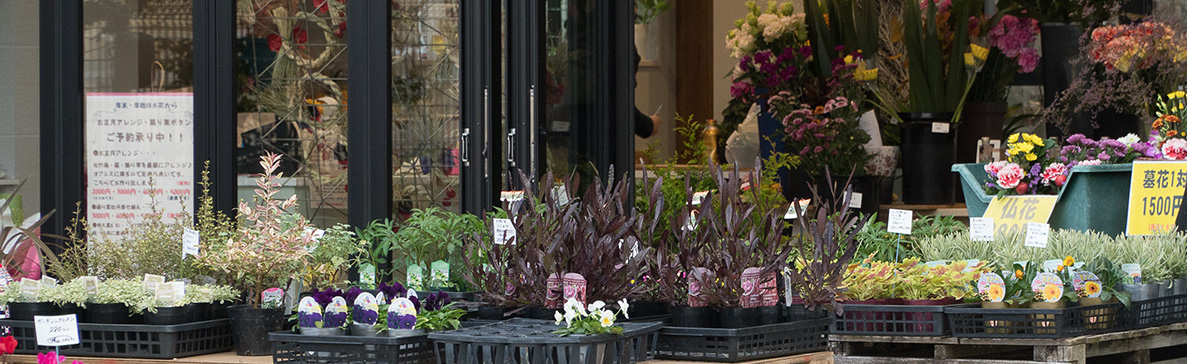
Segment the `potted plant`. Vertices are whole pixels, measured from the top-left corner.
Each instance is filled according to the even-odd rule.
[[[595,301],[587,306],[582,304],[574,299],[570,299],[564,305],[563,313],[557,311],[554,316],[555,324],[559,326],[564,322],[564,327],[552,332],[561,336],[580,335],[616,334],[621,335],[623,331],[622,327],[613,325],[620,313],[625,318],[629,318],[628,310],[629,306],[625,299],[618,301],[618,312],[610,311],[603,301]]]
[[[519,268],[524,261],[521,254],[527,248],[522,244],[495,242],[489,232],[485,230],[471,234],[466,243],[466,253],[462,254],[464,261],[463,277],[470,286],[478,289],[477,300],[482,304],[478,309],[478,318],[484,320],[502,320],[506,318],[507,311],[521,303],[517,295],[520,280],[512,277],[520,277]],[[498,215],[492,214],[487,221]]]
[[[220,319],[225,319],[229,317],[229,312],[227,308],[242,301],[242,296],[241,291],[234,287],[226,285],[215,285],[209,287],[211,291],[211,295],[210,318],[215,320]]]
[[[417,314],[415,329],[429,331],[442,331],[455,330],[461,327],[460,318],[466,314],[465,310],[457,308],[450,300],[449,295],[444,292],[437,292],[439,293],[429,295],[423,302]]]
[[[360,265],[362,258],[370,249],[371,242],[359,239],[349,225],[343,224],[336,224],[323,232],[321,237],[314,240],[314,244],[309,247],[308,267],[310,271],[308,285],[312,287],[319,287],[347,281],[346,273],[349,268]]]
[[[670,207],[664,188],[671,185],[674,191],[676,181],[670,179],[665,182],[665,177],[675,178],[675,173],[662,173],[652,182],[645,168],[641,185],[645,202],[641,208],[643,220],[640,227],[640,237],[654,248],[654,257],[644,260],[650,265],[648,277],[655,283],[654,294],[658,300],[667,304],[673,325],[679,327],[714,327],[718,323],[699,292],[710,274],[705,267],[705,256],[702,252],[711,236],[703,222],[704,214],[693,214],[692,195],[701,188],[693,184],[691,174],[686,174],[679,188],[679,198],[674,198],[676,206]]]
[[[59,315],[74,314],[81,318],[86,305],[88,296],[86,288],[83,282],[75,280],[62,284],[56,284],[42,287],[41,294],[45,299],[57,306]]]
[[[806,216],[804,206],[793,205],[798,211],[800,218],[796,220],[796,224],[802,233],[792,241],[796,261],[790,267],[789,277],[793,287],[797,290],[809,310],[821,305],[829,306],[837,315],[845,314],[841,300],[845,291],[843,287],[848,266],[857,252],[858,244],[856,238],[870,218],[866,216],[857,216],[850,213],[848,206],[850,197],[846,195],[835,211],[827,204],[818,206],[813,216]],[[813,196],[820,196],[813,187]],[[833,188],[831,183],[824,188]]]
[[[297,308],[296,316],[298,323],[296,328],[302,335],[323,336],[342,335],[346,333],[348,310],[342,291],[330,288],[324,290],[314,289],[313,294],[302,299]]]
[[[395,222],[390,219],[378,219],[370,222],[366,227],[357,229],[356,234],[359,240],[364,242],[369,247],[360,258],[359,269],[360,285],[369,288],[374,288],[377,282],[398,279],[391,269],[390,251],[397,240],[395,236]]]
[[[257,189],[254,203],[241,202],[238,211],[242,224],[237,235],[214,249],[205,246],[202,250],[201,263],[210,268],[237,277],[236,285],[248,294],[246,304],[229,308],[237,353],[241,355],[271,355],[272,348],[266,333],[279,330],[284,321],[281,307],[266,307],[262,305],[262,292],[269,287],[287,287],[290,280],[297,275],[309,254],[305,248],[313,244],[312,229],[304,217],[288,211],[297,205],[296,194],[282,201],[274,198],[278,192],[280,175],[276,172],[280,165],[281,155],[269,154],[261,157],[261,165],[266,173],[257,179]]]
[[[89,298],[83,322],[94,323],[119,324],[129,324],[144,319],[138,316],[150,305],[149,301],[153,296],[145,290],[141,281],[128,279],[109,279],[99,282],[95,295]]]
[[[458,214],[434,207],[426,209],[415,209],[395,234],[395,241],[391,246],[390,255],[405,258],[406,285],[413,290],[451,290],[460,291],[458,286],[460,274],[453,273],[461,268],[464,237],[482,230],[483,226],[482,222],[477,216],[470,214]],[[413,275],[412,271],[420,272]]]

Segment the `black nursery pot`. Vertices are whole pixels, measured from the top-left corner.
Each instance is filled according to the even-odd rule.
[[[758,310],[755,308],[725,307],[720,310],[720,324],[722,328],[743,328],[755,326],[758,314]]]
[[[89,323],[106,324],[131,324],[132,320],[129,310],[126,304],[121,303],[103,304],[93,304],[88,304],[83,316],[83,322]]]
[[[76,315],[76,318],[80,318],[84,316],[85,310],[81,307],[77,305],[72,303],[68,303],[61,306],[56,306],[57,310],[56,315]]]
[[[777,305],[765,306],[754,308],[757,310],[756,321],[753,323],[757,326],[776,324],[782,321],[783,316],[782,313],[781,306]]]
[[[228,318],[228,308],[232,305],[229,303],[225,303],[215,302],[210,304],[209,309],[209,319],[213,320],[224,319]]]
[[[157,313],[145,312],[144,316],[145,324],[152,325],[173,325],[182,324],[187,322],[187,310],[190,309],[186,306],[182,306],[178,307],[157,307]]]
[[[504,320],[506,311],[504,307],[500,306],[480,306],[478,309],[478,319],[485,320]]]
[[[526,315],[528,318],[546,320],[555,320],[554,313],[561,311],[557,309],[551,309],[540,307],[534,306],[526,309]]]
[[[648,318],[668,314],[667,305],[656,302],[648,301],[640,301],[630,305],[629,308],[630,318],[635,319]]]
[[[672,306],[669,310],[671,314],[671,321],[673,326],[680,327],[688,327],[711,328],[717,326],[718,320],[713,317],[714,311],[707,307]]]
[[[14,302],[8,304],[11,319],[16,320],[32,321],[34,316],[49,316],[58,315],[60,311],[58,307],[52,303],[46,302]]]
[[[268,339],[268,332],[280,331],[285,320],[282,311],[278,309],[265,309],[255,308],[245,305],[236,305],[228,308],[233,342],[237,355],[250,356],[273,355],[273,345]]]
[[[185,306],[187,308],[186,313],[186,322],[198,322],[210,320],[211,312],[211,303],[207,302],[205,303],[191,303]]]

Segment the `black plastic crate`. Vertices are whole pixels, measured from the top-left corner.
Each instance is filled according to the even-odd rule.
[[[973,338],[1060,338],[1111,332],[1129,329],[1133,326],[1119,302],[1113,304],[1075,307],[1060,309],[1007,309],[955,308],[949,309],[946,313],[951,323],[953,336]]]
[[[437,362],[442,364],[471,363],[509,364],[516,363],[572,363],[595,364],[619,364],[636,363],[654,358],[655,342],[662,324],[658,322],[635,322],[615,323],[625,329],[622,335],[608,334],[561,337],[551,332],[560,328],[551,321],[517,318],[482,326],[429,334],[429,339],[436,343]]]
[[[320,336],[302,335],[289,332],[275,332],[269,334],[269,340],[274,343],[275,352],[273,356],[273,363],[316,363],[320,364],[341,363],[413,364],[435,364],[434,346],[426,333],[410,333],[396,337],[382,336]]]
[[[1187,295],[1175,295],[1156,299],[1140,301],[1132,301],[1128,311],[1129,318],[1135,328],[1145,328],[1165,325],[1183,322],[1187,321]]]
[[[956,307],[974,307],[968,304],[948,305],[879,305],[845,304],[843,308],[843,314],[836,316],[834,323],[830,328],[831,334],[857,335],[924,336],[943,336],[948,334],[949,330],[946,323],[945,310]]]
[[[81,344],[60,347],[61,354],[71,356],[145,358],[168,359],[228,351],[233,348],[229,320],[221,319],[192,323],[173,325],[93,324],[85,323],[78,324]],[[0,320],[0,326],[9,327],[18,344],[16,354],[35,354],[41,352],[54,351],[53,347],[37,346],[35,327],[34,321],[12,320]]]
[[[657,347],[657,358],[678,360],[724,362],[739,362],[828,350],[828,333],[832,318],[818,318],[811,320],[782,323],[737,329],[665,327],[660,331]]]

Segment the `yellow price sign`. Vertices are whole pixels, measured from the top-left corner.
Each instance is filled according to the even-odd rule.
[[[1165,161],[1134,161],[1132,172],[1126,232],[1129,235],[1150,235],[1173,230],[1178,211],[1183,198],[1184,189],[1187,188],[1187,162]]]
[[[1022,236],[1026,235],[1027,222],[1047,223],[1052,213],[1057,200],[1057,196],[1051,195],[1025,195],[1021,196],[1010,196],[995,198],[987,208],[983,217],[992,217],[995,225],[994,237]]]

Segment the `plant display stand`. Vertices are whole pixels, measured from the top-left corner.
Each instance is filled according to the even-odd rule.
[[[623,335],[604,334],[600,335],[579,335],[560,337],[551,332],[559,327],[550,321],[517,318],[488,325],[445,332],[434,332],[427,336],[437,343],[437,362],[442,364],[481,363],[508,364],[517,363],[547,364],[552,363],[617,364],[637,363],[653,358],[656,338],[662,324],[638,322],[616,323],[624,329]]]
[[[436,362],[433,343],[429,341],[427,333],[411,333],[407,335],[394,337],[382,336],[363,337],[359,336],[317,336],[303,335],[287,332],[275,332],[269,334],[269,340],[274,343],[275,352],[273,356],[273,363],[370,363],[393,364],[430,364]]]
[[[834,353],[829,351],[818,352],[758,360],[744,362],[741,364],[830,364],[834,363]],[[704,362],[692,361],[660,360],[645,361],[644,364],[687,364],[702,363]]]
[[[660,331],[657,347],[657,358],[665,359],[738,363],[743,361],[785,356],[822,350],[828,347],[828,328],[832,321],[829,317],[811,320],[782,323],[737,329],[665,327]]]
[[[1110,361],[1120,363],[1148,363],[1156,356],[1159,360],[1186,357],[1183,351],[1169,348],[1187,344],[1187,324],[1182,323],[1142,329],[1058,339],[921,337],[830,335],[830,344],[836,356],[835,361],[842,364],[893,363],[907,364],[946,363],[1029,364],[1038,363],[1058,363],[1083,364],[1090,358],[1110,356]]]
[[[60,347],[61,354],[68,356],[115,357],[128,358],[154,358],[167,359],[222,352],[231,350],[232,345],[229,321],[225,319],[175,325],[88,324],[78,323],[81,343],[78,345]],[[15,354],[34,354],[42,352],[53,351],[52,347],[38,346],[33,321],[0,320],[0,325],[9,327],[18,344]]]
[[[881,305],[847,304],[844,308],[844,314],[836,317],[835,321],[830,328],[830,333],[835,334],[864,335],[942,336],[949,332],[945,313],[946,309],[961,307],[974,307],[967,304],[953,305],[918,306],[904,305]]]

